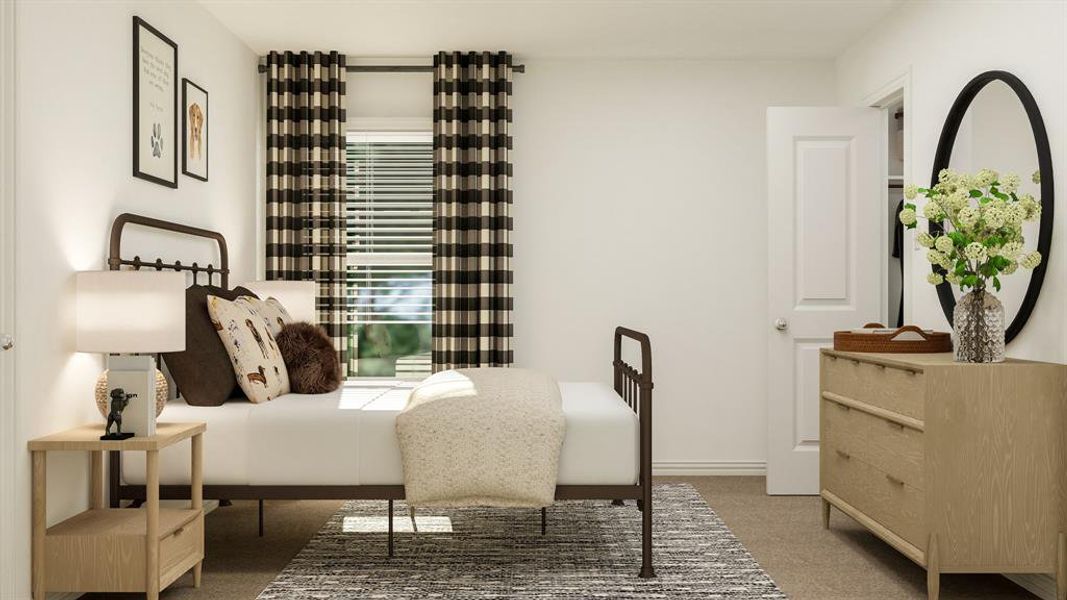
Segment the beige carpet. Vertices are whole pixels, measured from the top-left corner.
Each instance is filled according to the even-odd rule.
[[[925,572],[840,513],[834,510],[829,532],[821,528],[819,499],[815,497],[769,497],[764,494],[764,479],[756,477],[656,478],[665,481],[683,481],[694,485],[787,595],[798,600],[888,600],[925,598]],[[256,502],[238,502],[210,513],[207,518],[206,557],[201,590],[193,590],[190,574],[177,581],[161,596],[166,600],[231,600],[254,599],[338,508],[340,501],[268,501],[266,512],[266,537],[256,537]],[[1035,597],[1003,578],[995,575],[946,575],[942,577],[942,599],[1024,599]],[[85,598],[133,598],[139,596],[94,594]]]

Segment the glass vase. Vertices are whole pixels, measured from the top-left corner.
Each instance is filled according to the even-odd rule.
[[[955,359],[957,362],[982,363],[1003,362],[1005,357],[1005,322],[1003,305],[996,296],[983,288],[979,288],[965,294],[956,303],[953,316],[953,338]]]

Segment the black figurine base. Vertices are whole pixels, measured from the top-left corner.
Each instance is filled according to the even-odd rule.
[[[131,438],[135,436],[135,434],[130,432],[122,432],[120,433],[109,433],[100,437],[99,440],[111,440],[116,441],[125,440]]]

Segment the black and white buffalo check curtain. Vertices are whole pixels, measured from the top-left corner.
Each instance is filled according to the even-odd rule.
[[[266,274],[268,280],[313,280],[319,283],[317,306],[319,324],[329,333],[339,354],[342,370],[347,371],[349,344],[346,298],[345,189],[346,56],[333,52],[271,52],[267,58],[267,173]]]
[[[506,366],[513,362],[512,337],[511,205],[512,201],[510,151],[512,58],[508,53],[442,52],[434,57],[434,183],[432,363],[434,371],[459,367]]]

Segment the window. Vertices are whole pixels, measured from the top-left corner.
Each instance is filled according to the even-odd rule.
[[[433,166],[432,133],[428,132],[350,132],[347,138],[347,173],[348,195],[346,201],[349,303],[351,314],[349,372],[356,377],[385,377],[422,378],[430,373],[430,333],[432,314],[432,178]]]

